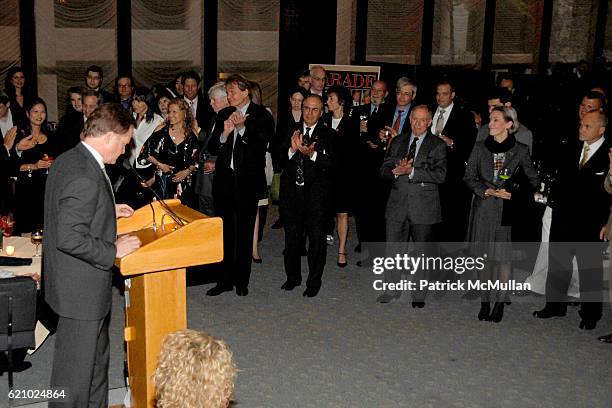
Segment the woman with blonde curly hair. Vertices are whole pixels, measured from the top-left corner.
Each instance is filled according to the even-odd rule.
[[[198,147],[197,139],[192,130],[192,124],[193,120],[190,108],[183,99],[172,99],[168,105],[168,115],[167,124],[160,130],[152,134],[143,146],[138,158],[138,164],[142,166],[152,163],[157,169],[153,187],[162,198],[173,198],[178,195],[184,203],[188,203],[191,181],[191,174],[196,168],[196,159]]]
[[[171,333],[164,340],[158,361],[158,365],[153,376],[153,383],[156,388],[157,408],[228,408],[233,392],[234,378],[236,371],[231,352],[225,342],[202,332],[187,329]]]

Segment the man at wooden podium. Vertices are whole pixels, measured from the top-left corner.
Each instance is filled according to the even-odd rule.
[[[113,164],[130,142],[134,127],[134,119],[116,103],[107,103],[96,109],[85,124],[83,141],[57,158],[50,169],[45,196],[44,264],[43,281],[46,301],[59,316],[50,387],[65,391],[65,398],[50,402],[50,407],[107,407],[109,351],[108,328],[112,296],[111,287],[111,269],[116,258],[121,258],[134,251],[140,246],[140,239],[132,236],[116,237],[116,217],[130,217],[134,210],[125,204],[115,204],[113,190],[104,168],[104,164]]]

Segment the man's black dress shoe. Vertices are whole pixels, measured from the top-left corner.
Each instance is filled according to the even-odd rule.
[[[237,296],[247,296],[248,294],[248,288],[246,287],[236,287],[236,292]]]
[[[597,322],[596,320],[588,319],[582,319],[579,325],[579,328],[583,330],[592,330],[596,328]]]
[[[494,308],[493,309],[490,315],[488,320],[497,323],[501,322],[502,318],[503,318],[503,314],[505,302],[495,302]]]
[[[286,281],[281,287],[282,290],[290,291],[294,289],[296,287],[301,285],[301,283],[295,283],[288,281]]]
[[[231,291],[234,288],[231,286],[216,285],[216,286],[208,290],[206,293],[207,296],[217,296],[225,292]]]
[[[303,296],[308,297],[313,297],[317,296],[318,293],[320,288],[307,287],[305,291],[304,290]]]
[[[415,308],[424,308],[425,304],[425,302],[423,301],[413,301],[412,303],[412,307]]]
[[[554,317],[562,317],[566,316],[566,310],[557,308],[549,305],[546,305],[542,310],[536,311],[533,312],[533,316],[539,318],[546,319]]]
[[[487,321],[489,320],[490,310],[490,303],[488,302],[481,302],[481,308],[478,314],[478,319],[481,321],[485,320]]]
[[[612,333],[610,334],[598,337],[598,340],[605,343],[612,343]]]

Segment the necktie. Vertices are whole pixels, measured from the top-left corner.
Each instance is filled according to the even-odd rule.
[[[588,144],[585,144],[583,149],[583,153],[582,158],[579,165],[579,168],[582,169],[583,167],[587,162],[589,158],[589,152],[590,148]]]
[[[401,119],[403,112],[403,110],[398,110],[397,113],[397,117],[393,125],[393,129],[398,133],[400,132],[400,127]]]
[[[296,172],[296,183],[299,187],[304,185],[304,157],[301,153],[298,159],[298,160]],[[307,126],[305,136],[304,134],[303,140],[307,143],[311,142],[310,141],[310,134],[311,128]]]
[[[408,152],[407,159],[410,160],[415,158],[416,154],[417,140],[418,142],[419,138],[415,136],[415,138],[414,136],[412,142],[410,145]]]
[[[444,115],[445,111],[444,109],[440,109],[439,117],[438,118],[436,122],[435,133],[437,136],[441,135],[444,128]]]

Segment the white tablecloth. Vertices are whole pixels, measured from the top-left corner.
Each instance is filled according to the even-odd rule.
[[[31,258],[33,261],[31,265],[23,266],[0,266],[0,269],[6,270],[11,272],[15,275],[22,275],[34,273],[40,275],[41,271],[42,258],[40,257],[32,258],[34,254],[35,252],[35,246],[30,241],[29,237],[14,236],[12,237],[4,237],[2,251],[0,255],[7,256],[6,251],[6,246],[13,246],[15,249],[15,253],[11,256],[15,257],[26,258]],[[42,253],[42,244],[39,248],[40,253]]]

